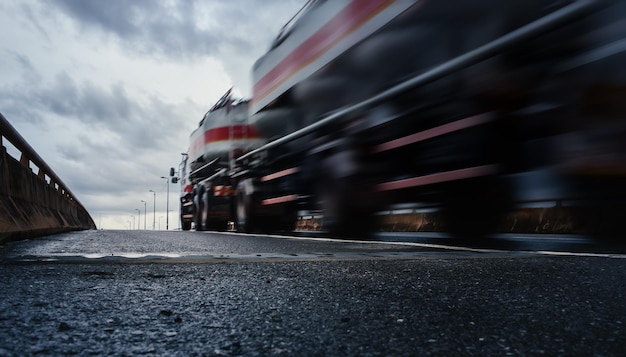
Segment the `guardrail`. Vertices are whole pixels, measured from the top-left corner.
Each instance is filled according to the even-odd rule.
[[[95,223],[85,208],[58,176],[15,129],[0,112],[0,241],[20,239],[75,230],[96,229]],[[7,151],[5,141],[10,143],[20,154],[18,159],[11,156]]]

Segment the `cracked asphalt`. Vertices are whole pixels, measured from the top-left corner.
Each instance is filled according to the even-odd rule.
[[[441,248],[429,245],[298,239],[263,236],[244,236],[206,232],[86,231],[0,245],[0,356],[27,355],[133,355],[228,356],[305,355],[316,356],[515,355],[574,355],[621,356],[626,348],[626,259],[621,255],[560,255],[494,250],[465,250]]]

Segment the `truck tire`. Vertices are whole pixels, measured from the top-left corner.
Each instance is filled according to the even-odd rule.
[[[490,235],[497,231],[504,215],[511,207],[511,193],[508,185],[503,178],[493,177],[483,177],[454,183],[449,186],[444,194],[442,213],[446,229],[454,238],[466,241],[468,240],[478,242],[488,239]]]
[[[323,211],[324,220],[323,227],[331,236],[339,238],[347,238],[366,239],[370,237],[376,225],[373,213],[376,202],[365,198],[365,193],[371,190],[367,180],[362,173],[365,169],[365,165],[361,159],[362,152],[357,139],[353,136],[346,136],[337,141],[330,153],[314,161],[317,177],[315,181],[316,195],[319,208]]]
[[[371,235],[375,225],[374,218],[367,208],[358,204],[357,194],[354,189],[356,185],[347,178],[342,179],[328,180],[324,180],[318,184],[317,192],[319,200],[319,204],[323,212],[324,220],[324,228],[332,237],[341,238],[368,239]]]
[[[202,195],[202,204],[201,221],[203,230],[209,230],[211,229],[210,222],[210,216],[211,192],[211,188],[207,189],[205,189]]]
[[[268,216],[263,218],[259,223],[257,228],[269,233],[278,232],[284,232],[288,233],[294,231],[298,217],[298,212],[295,204],[290,203],[286,203],[281,207],[279,215]]]
[[[204,229],[202,220],[203,212],[204,208],[203,201],[204,190],[201,188],[195,191],[194,198],[194,222],[196,231],[203,231]]]
[[[236,209],[236,228],[238,232],[247,233],[254,232],[258,227],[258,217],[256,217],[254,210],[254,193],[247,193],[245,188],[243,182],[239,182],[237,190]]]
[[[215,197],[213,194],[213,188],[208,188],[203,196],[203,204],[204,212],[202,216],[203,218],[203,226],[205,230],[209,230],[222,231],[226,230],[227,226],[227,222],[222,219],[216,219],[211,213],[214,208],[215,202]]]

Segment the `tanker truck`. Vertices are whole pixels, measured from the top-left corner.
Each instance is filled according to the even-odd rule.
[[[240,232],[292,230],[299,211],[320,210],[326,230],[335,237],[362,237],[376,229],[377,212],[406,202],[440,210],[447,230],[455,236],[480,238],[495,230],[502,216],[522,201],[558,199],[605,211],[609,215],[625,211],[626,111],[622,98],[625,93],[626,2],[598,0],[501,0],[451,1],[311,0],[281,31],[269,49],[253,66],[253,88],[246,121],[255,141],[232,156],[228,167],[213,155],[189,155],[192,182],[204,179],[204,188],[192,187],[196,226],[207,227],[208,218],[198,219],[198,212],[206,212],[209,188],[223,183],[228,189],[230,218]]]
[[[221,229],[226,229],[233,216],[233,202],[236,186],[230,176],[234,170],[234,160],[243,153],[260,146],[265,141],[260,138],[255,129],[248,124],[248,100],[233,100],[230,89],[220,99],[201,119],[198,126],[190,135],[190,146],[180,165],[181,181],[181,210],[180,214],[182,230],[190,230],[193,224],[196,230]]]

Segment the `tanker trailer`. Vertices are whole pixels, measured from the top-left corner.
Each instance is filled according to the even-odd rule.
[[[232,219],[234,210],[233,201],[236,186],[232,182],[228,173],[232,173],[232,165],[235,159],[244,153],[261,145],[265,142],[248,123],[248,101],[231,99],[230,90],[203,116],[198,127],[190,134],[190,144],[189,149],[181,164],[181,219],[183,230],[189,230],[193,224],[196,230],[205,230],[209,229],[224,230]]]
[[[624,39],[623,2],[540,0],[414,1],[340,0],[336,1],[311,1],[285,26],[268,51],[253,65],[253,95],[250,105],[250,121],[257,131],[271,142],[237,159],[239,170],[232,177],[237,180],[237,226],[240,231],[288,229],[292,227],[298,210],[322,210],[325,228],[333,235],[362,237],[374,229],[376,212],[406,202],[439,209],[449,231],[458,236],[480,238],[495,230],[502,216],[527,194],[516,181],[517,176],[549,171],[548,190],[561,198],[576,194],[569,171],[562,169],[562,142],[573,133],[585,137],[580,121],[591,125],[599,110],[596,104],[593,116],[580,110],[581,93],[591,92],[597,81],[593,74],[602,70],[606,57],[616,64],[623,56],[619,46],[604,51],[602,46]],[[613,64],[603,78],[615,76],[609,90],[615,98],[622,87],[623,70]],[[613,147],[620,147],[619,135],[612,137]],[[622,169],[615,159],[612,168]]]

